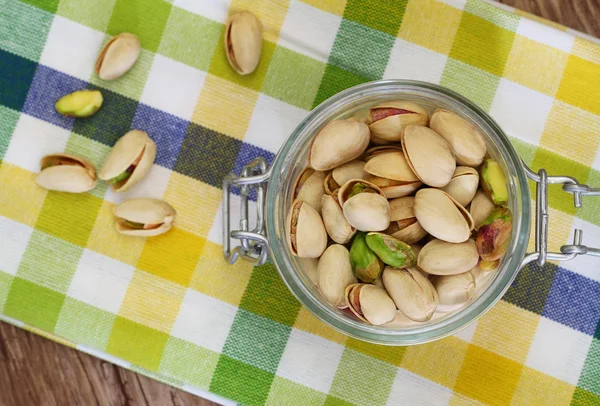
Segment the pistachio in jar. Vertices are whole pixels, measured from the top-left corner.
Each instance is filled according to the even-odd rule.
[[[468,271],[477,265],[479,258],[478,248],[475,242],[471,239],[461,243],[452,243],[444,241],[438,239],[434,239],[426,244],[420,251],[417,260],[417,266],[429,274],[436,275],[450,275],[463,273]]]
[[[388,101],[377,104],[370,108],[367,120],[371,132],[374,137],[381,142],[389,141],[394,142],[400,141],[402,131],[409,125],[419,125],[423,126],[427,124],[429,117],[427,111],[421,106],[415,103],[408,101]]]
[[[400,311],[405,315],[412,320],[422,322],[430,319],[438,305],[438,296],[436,290],[428,279],[419,272],[416,268],[412,267],[401,269],[386,266],[383,272],[383,280],[386,290]]]
[[[345,244],[349,242],[356,232],[356,229],[350,225],[344,216],[343,212],[337,200],[333,197],[323,193],[321,200],[322,219],[327,233],[333,241],[339,244]]]
[[[487,152],[487,148],[483,137],[479,131],[466,120],[453,112],[443,109],[438,109],[433,113],[430,123],[430,127],[447,141],[452,149],[454,155],[458,164],[474,167],[480,166]]]
[[[485,191],[479,189],[476,193],[470,205],[469,210],[474,222],[475,228],[477,230],[483,222],[491,213],[495,208],[496,206],[493,202],[489,197]]]
[[[319,259],[317,271],[318,275],[318,286],[321,293],[329,303],[339,308],[347,308],[345,293],[347,287],[357,282],[357,280],[352,271],[349,252],[343,245],[333,244],[328,247],[323,253]]]
[[[362,180],[350,180],[339,189],[338,198],[343,210],[344,215],[349,224],[360,231],[382,231],[388,228],[390,222],[389,203],[382,191],[375,185],[369,182]]]
[[[369,129],[367,125],[359,121],[348,119],[332,120],[324,126],[314,138],[310,149],[309,158],[309,165],[316,170],[325,171],[333,169],[362,155],[369,143]]]
[[[361,320],[374,325],[380,325],[391,322],[394,318],[396,314],[396,306],[385,290],[375,285],[358,283],[347,286],[345,293],[346,303],[351,312],[357,316]]]
[[[442,190],[431,188],[425,188],[419,190],[416,194],[413,208],[417,219],[421,225],[428,233],[437,238],[448,242],[459,243],[468,240],[474,227],[473,219],[463,206]]]
[[[317,212],[321,212],[321,198],[325,192],[324,185],[323,183],[326,175],[324,172],[316,171],[311,168],[308,168],[302,172],[296,183],[294,199],[303,200],[310,204]]]
[[[464,207],[467,207],[474,197],[478,189],[479,183],[479,174],[474,168],[466,166],[458,166],[455,171],[449,183],[441,189],[451,196]]]
[[[288,240],[288,244],[292,253],[298,257],[313,258],[319,258],[327,246],[327,234],[320,215],[309,203],[299,200],[295,200],[292,205],[288,217],[288,228],[287,232]]]
[[[482,260],[487,261],[496,261],[503,257],[507,251],[512,231],[512,215],[509,209],[505,207],[497,207],[484,221],[478,231],[476,241],[478,252]]]
[[[413,244],[424,238],[427,234],[416,218],[413,207],[415,198],[414,196],[407,196],[405,197],[397,198],[389,201],[390,209],[390,218],[391,222],[389,228],[384,232],[395,238],[409,244]]]
[[[460,274],[436,276],[431,278],[431,281],[438,294],[439,302],[438,310],[442,310],[444,306],[448,306],[450,311],[453,306],[462,305],[472,298],[476,285],[475,278],[471,272],[468,271]]]
[[[384,194],[388,199],[406,196],[416,191],[422,184],[422,183],[409,166],[404,155],[401,151],[393,150],[382,151],[370,156],[364,168],[367,175],[365,179],[374,184],[380,187]]]

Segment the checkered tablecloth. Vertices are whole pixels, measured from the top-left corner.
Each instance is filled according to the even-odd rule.
[[[222,259],[220,207],[222,177],[260,155],[271,161],[280,145],[309,110],[337,92],[356,84],[379,78],[407,78],[439,83],[472,99],[499,121],[528,165],[578,177],[580,182],[600,186],[600,46],[561,27],[533,19],[516,10],[501,9],[478,0],[300,1],[228,0],[1,0],[0,5],[0,307],[1,319],[203,396],[218,396],[245,404],[299,405],[386,404],[512,404],[517,405],[600,404],[600,261],[587,258],[523,270],[502,301],[475,324],[454,336],[422,346],[390,348],[367,344],[344,336],[318,321],[291,296],[271,264],[254,268],[243,262],[228,267]],[[100,166],[114,142],[131,128],[146,130],[159,146],[156,162],[149,176],[131,191],[118,196],[102,185],[87,194],[48,193],[34,183],[42,155],[62,151],[85,156]],[[145,240],[116,234],[111,211],[116,203],[133,196],[163,198],[178,210],[177,226],[169,234]],[[251,9],[265,24],[263,56],[254,75],[237,76],[225,60],[222,37],[228,10]],[[590,197],[576,214],[570,195],[551,187],[551,249],[569,241],[572,227],[584,228],[587,244],[600,246],[600,205]],[[123,31],[137,33],[144,49],[139,60],[126,77],[103,83],[92,71],[101,44]],[[92,118],[75,120],[57,115],[53,105],[60,96],[84,87],[102,90],[104,107]]]

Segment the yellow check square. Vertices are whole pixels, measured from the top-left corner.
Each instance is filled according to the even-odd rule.
[[[421,46],[446,55],[450,52],[455,35],[460,23],[462,11],[441,2],[434,0],[421,0],[409,2],[406,8],[405,13],[398,35],[401,38]]]
[[[600,116],[600,65],[570,54],[563,78],[557,93],[556,98],[565,102],[589,111]]]
[[[46,190],[38,186],[35,182],[36,174],[6,162],[0,163],[0,184],[2,189],[0,192],[0,215],[27,225],[34,228],[47,194]]]
[[[311,6],[336,15],[341,16],[343,15],[346,4],[346,0],[303,0],[301,1]]]
[[[277,43],[279,37],[279,33],[286,15],[289,4],[289,0],[272,1],[266,0],[231,0],[230,13],[246,10],[250,11],[256,15],[263,25],[263,38],[268,41],[275,43]]]
[[[558,405],[566,405],[570,403],[575,387],[563,381],[554,378],[536,370],[526,367],[524,367],[518,384],[512,399],[512,404],[517,405],[549,405],[553,404]]]
[[[186,288],[177,284],[164,279],[142,271],[136,270],[132,279],[129,284],[127,292],[119,311],[119,315],[130,320],[165,333],[169,333],[179,312],[180,306],[186,291]]]
[[[348,340],[348,337],[322,322],[310,313],[306,308],[302,306],[298,314],[293,327],[313,334],[342,345]]]
[[[478,401],[466,396],[459,393],[454,392],[448,404],[450,406],[483,406],[484,404]]]

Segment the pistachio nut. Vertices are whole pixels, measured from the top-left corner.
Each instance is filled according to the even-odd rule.
[[[397,145],[381,145],[383,146],[378,146],[370,148],[369,149],[365,151],[364,157],[364,161],[367,162],[372,158],[380,154],[388,153],[389,152],[402,152],[402,150],[401,146]]]
[[[486,153],[486,145],[482,134],[466,120],[454,113],[443,109],[439,109],[434,112],[431,118],[430,127],[447,141],[450,145],[456,158],[457,164],[476,167],[481,164]]]
[[[376,186],[364,180],[350,180],[339,189],[338,196],[345,217],[349,224],[360,231],[381,231],[387,229],[389,225],[389,205],[388,201],[381,190]]]
[[[176,216],[176,212],[172,206],[162,200],[146,198],[128,200],[118,205],[114,209],[114,214],[117,219],[116,224],[116,228],[119,233],[127,235],[147,237],[154,236],[167,232],[173,225]]]
[[[335,197],[337,196],[340,188],[340,186],[335,180],[333,177],[332,172],[329,172],[326,176],[323,182],[325,195],[326,194]]]
[[[129,33],[121,33],[114,37],[105,45],[96,61],[95,67],[95,71],[101,79],[109,81],[116,79],[122,76],[131,69],[138,59],[141,51],[141,45],[139,39],[136,35]]]
[[[466,166],[457,166],[449,183],[441,189],[451,196],[464,207],[467,207],[469,203],[473,200],[479,185],[479,174],[474,168]]]
[[[89,117],[96,113],[101,108],[103,101],[103,97],[100,91],[96,90],[88,90],[86,89],[73,92],[60,98],[56,103],[55,106],[56,111],[62,115],[77,118],[84,118]]]
[[[368,246],[365,239],[366,233],[362,232],[358,232],[352,243],[350,251],[350,259],[353,271],[357,278],[362,281],[368,283],[374,283],[379,277],[383,269],[383,263],[379,258]]]
[[[432,277],[431,281],[438,294],[439,300],[439,305],[452,306],[466,303],[473,295],[476,285],[475,279],[472,273],[467,271],[463,273],[451,275],[437,276]]]
[[[357,282],[356,278],[353,274],[348,250],[343,245],[333,244],[328,247],[323,253],[319,260],[317,272],[318,274],[318,285],[319,289],[327,301],[333,305],[342,308],[346,308],[345,291],[348,286]]]
[[[399,328],[418,325],[419,323],[409,318],[405,315],[400,310],[396,310],[395,316],[393,320],[383,325],[384,326],[390,328]]]
[[[413,208],[417,219],[421,225],[428,233],[437,238],[446,241],[456,243],[464,242],[470,237],[471,231],[474,227],[473,220],[464,207],[457,202],[450,196],[442,190],[430,188],[426,188],[418,191],[416,194]]]
[[[417,266],[429,274],[436,275],[452,275],[467,272],[477,265],[479,258],[477,247],[474,241],[471,239],[461,243],[451,243],[437,239],[434,239],[425,245],[421,250],[417,258]]]
[[[385,198],[392,199],[407,196],[413,193],[417,190],[422,186],[422,182],[419,181],[409,182],[408,183],[384,178],[369,174],[368,173],[364,179],[374,184],[380,188],[384,194]]]
[[[385,264],[390,265],[396,268],[401,268],[413,266],[416,262],[416,258],[414,253],[409,245],[393,237],[386,234],[375,232],[369,232],[365,238],[368,246]]]
[[[507,203],[508,199],[508,192],[506,178],[503,171],[498,162],[492,159],[486,159],[481,168],[481,185],[491,199],[495,204],[500,205]]]
[[[493,261],[498,260],[506,253],[512,232],[512,215],[509,209],[505,207],[496,207],[479,228],[476,240],[477,248],[481,259],[485,261]]]
[[[325,172],[315,171],[308,167],[300,176],[296,184],[295,191],[295,199],[303,200],[310,204],[317,212],[321,213],[321,197],[325,194],[324,186]]]
[[[321,206],[323,222],[328,235],[330,236],[332,240],[339,244],[345,244],[349,242],[356,232],[356,229],[351,226],[346,219],[338,202],[334,197],[324,194],[322,196],[320,206]]]
[[[50,190],[74,193],[79,193],[86,192],[94,188],[97,184],[96,169],[94,165],[85,159],[76,156],[65,154],[53,154],[43,157],[40,162],[41,170],[36,179],[37,184],[46,189]]]
[[[316,287],[318,283],[318,258],[305,258],[297,257],[298,264],[300,268],[308,277]]]
[[[388,293],[400,311],[409,318],[415,321],[426,321],[431,318],[438,304],[438,295],[430,281],[419,272],[416,268],[412,267],[401,269],[385,266],[383,273],[383,282]]]
[[[430,186],[437,187],[442,187],[447,185],[451,179],[456,167],[456,161],[449,144],[439,135],[434,131],[426,127],[412,125],[405,128],[402,134],[402,144],[404,155],[411,169],[422,182]]]
[[[224,37],[224,41],[226,56],[231,67],[240,75],[246,75],[252,73],[256,68],[259,62],[262,48],[263,38],[263,28],[261,23],[255,15],[248,11],[241,11],[230,16],[226,24]]]
[[[357,283],[351,285],[346,288],[345,295],[346,303],[349,309],[361,320],[369,323],[373,325],[381,325],[389,322],[394,319],[396,312],[396,306],[385,290],[374,285]]]
[[[368,123],[372,134],[376,139],[399,142],[400,140],[402,131],[409,125],[419,125],[423,126],[427,125],[428,119],[428,114],[426,110],[418,104],[407,101],[385,101],[374,106],[369,109]]]
[[[369,129],[367,125],[361,122],[350,120],[334,120],[325,125],[314,138],[310,151],[309,158],[309,162],[312,168],[323,171],[329,170],[351,161],[362,155],[369,143]]]
[[[288,218],[288,227],[287,234],[289,247],[292,253],[298,257],[313,258],[319,258],[327,246],[327,234],[322,220],[319,214],[309,203],[299,200],[295,200],[292,204]]]
[[[364,170],[365,162],[356,160],[348,162],[337,167],[331,172],[333,178],[337,185],[344,185],[348,181],[354,179],[365,179],[366,174]]]
[[[416,218],[413,207],[415,198],[412,196],[406,196],[389,201],[390,207],[390,217],[391,223],[385,233],[408,244],[412,244],[424,238],[427,234]]]
[[[475,229],[478,229],[485,219],[489,216],[496,206],[488,196],[483,190],[479,189],[476,193],[470,205],[469,211],[474,221]]]
[[[123,192],[129,189],[140,181],[150,170],[153,164],[156,154],[156,145],[146,132],[138,130],[131,130],[120,138],[113,147],[105,161],[98,177],[112,184],[112,187],[115,192]]]

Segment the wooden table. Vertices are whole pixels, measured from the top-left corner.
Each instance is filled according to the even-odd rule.
[[[178,406],[185,405],[212,406],[216,404],[127,370],[4,323],[0,322],[0,406],[43,405],[145,405]],[[501,0],[502,3],[521,9],[600,38],[600,0]]]

